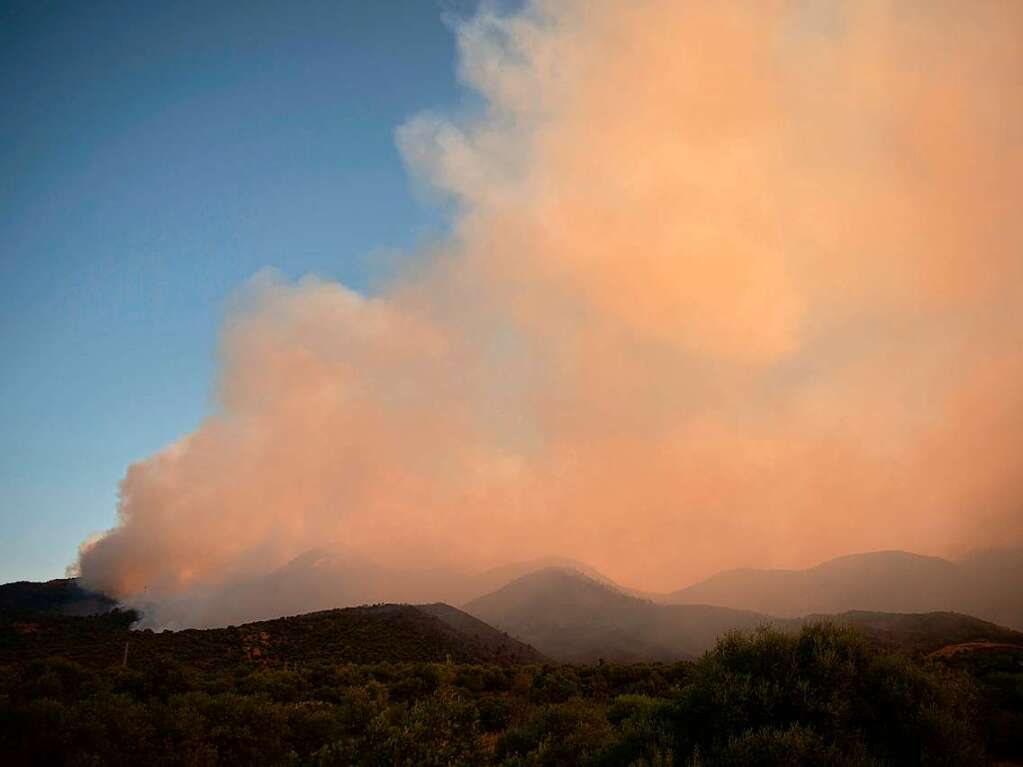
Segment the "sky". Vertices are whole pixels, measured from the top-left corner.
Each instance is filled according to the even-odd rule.
[[[391,249],[407,249],[444,229],[443,212],[410,183],[394,140],[395,128],[419,109],[457,105],[454,35],[443,17],[471,11],[471,3],[452,0],[253,2],[47,2],[3,0],[0,4],[0,531],[0,581],[62,577],[83,538],[114,525],[118,485],[128,465],[193,429],[210,409],[219,329],[226,299],[251,275],[269,266],[294,279],[309,272],[371,290],[375,267]]]

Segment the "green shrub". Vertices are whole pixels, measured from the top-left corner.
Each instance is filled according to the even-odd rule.
[[[686,687],[671,714],[675,729],[675,753],[692,755],[698,752],[710,763],[745,737],[790,738],[799,743],[820,743],[845,753],[862,753],[886,763],[905,765],[967,765],[984,763],[972,688],[966,677],[872,649],[861,636],[851,629],[820,623],[806,627],[796,636],[764,628],[748,634],[729,634],[695,666],[692,683]]]
[[[857,748],[848,751],[828,742],[808,728],[796,724],[786,728],[774,728],[768,727],[746,732],[732,739],[716,754],[711,763],[719,767],[873,767],[880,764]]]

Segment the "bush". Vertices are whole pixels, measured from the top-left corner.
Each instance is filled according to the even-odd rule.
[[[850,754],[833,743],[829,744],[819,735],[797,723],[787,728],[764,728],[744,733],[730,740],[712,762],[719,767],[871,767],[880,764],[857,748]]]
[[[963,676],[910,661],[906,657],[875,652],[856,631],[824,623],[807,626],[798,636],[764,628],[749,634],[729,634],[695,666],[694,677],[671,713],[675,728],[675,752],[692,755],[700,753],[708,764],[731,753],[729,765],[749,751],[739,748],[746,738],[762,738],[764,744],[790,742],[795,750],[825,748],[901,765],[967,765],[984,763],[981,739],[976,727],[975,700],[970,683]]]
[[[522,725],[507,732],[497,743],[496,753],[499,758],[532,756],[531,760],[523,763],[552,766],[583,764],[614,744],[615,737],[613,729],[605,717],[601,707],[577,698],[564,703],[543,705],[530,716]]]

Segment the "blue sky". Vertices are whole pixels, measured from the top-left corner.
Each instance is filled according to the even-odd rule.
[[[194,428],[208,410],[215,377],[217,333],[226,297],[250,276],[268,265],[293,278],[312,272],[364,290],[372,279],[374,252],[404,248],[443,232],[443,215],[417,197],[394,144],[393,131],[404,119],[425,108],[451,108],[461,98],[456,80],[454,39],[442,16],[469,13],[474,0],[314,0],[271,2],[0,2],[0,581],[60,577],[84,537],[115,524],[117,485],[127,466]]]

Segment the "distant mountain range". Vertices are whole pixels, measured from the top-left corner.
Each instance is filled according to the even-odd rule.
[[[769,624],[789,631],[821,618],[857,625],[878,644],[921,654],[964,643],[1023,644],[1023,634],[967,615],[949,612],[900,613],[873,611],[846,611],[838,614],[783,617],[746,610],[699,604],[668,605],[626,594],[609,583],[567,567],[548,567],[526,574],[470,602],[461,610],[444,603],[379,605],[327,610],[222,628],[154,632],[128,630],[138,617],[135,613],[111,609],[113,601],[86,591],[71,579],[40,584],[22,582],[0,586],[0,664],[58,655],[97,667],[121,663],[126,645],[132,663],[149,663],[160,657],[182,661],[199,668],[251,663],[276,665],[313,662],[452,661],[471,663],[595,662],[600,658],[622,662],[679,660],[696,657],[712,647],[723,633]]]
[[[894,612],[956,611],[970,614],[998,624],[1023,630],[1023,549],[979,552],[957,562],[899,551],[872,552],[841,557],[804,570],[742,569],[723,572],[688,587],[656,598],[666,604],[711,604],[738,609],[752,609],[782,617],[793,617],[814,613],[834,613],[855,610]]]
[[[448,570],[398,573],[326,552],[310,552],[269,574],[209,594],[163,603],[139,625],[156,627],[197,626],[230,627],[174,632],[126,632],[135,616],[113,611],[116,602],[67,578],[43,583],[20,582],[0,586],[0,629],[4,652],[62,653],[114,662],[127,638],[138,653],[177,655],[197,646],[220,660],[239,658],[251,636],[267,636],[268,645],[254,645],[265,658],[320,657],[361,662],[390,659],[452,659],[468,662],[614,661],[670,661],[702,655],[724,632],[767,624],[794,629],[818,617],[856,624],[878,643],[916,652],[931,652],[950,644],[974,642],[1018,643],[1023,636],[1008,629],[1023,627],[1023,551],[978,552],[958,562],[900,552],[875,552],[842,557],[805,570],[732,570],[669,594],[647,597],[620,587],[596,571],[572,560],[554,558],[510,565],[474,575]],[[374,601],[385,606],[329,609]],[[97,613],[96,620],[74,619]]]
[[[581,571],[598,581],[613,585],[611,581],[583,563],[566,558],[552,557],[510,564],[480,572],[446,568],[403,570],[387,568],[338,550],[310,550],[268,573],[212,590],[187,594],[177,598],[165,598],[154,604],[147,604],[143,598],[131,603],[145,615],[144,625],[154,628],[217,627],[341,607],[378,603],[404,603],[415,604],[437,602],[462,604],[492,591],[525,574],[550,566],[568,567]]]
[[[1023,630],[1023,549],[976,553],[958,562],[899,551],[874,552],[843,556],[804,570],[741,569],[722,572],[692,585],[667,594],[645,593],[622,586],[587,565],[570,559],[553,557],[516,563],[481,572],[444,568],[413,570],[390,569],[339,551],[311,550],[271,572],[219,588],[193,592],[147,604],[144,598],[129,604],[144,613],[144,625],[156,628],[216,627],[340,607],[377,603],[445,603],[463,606],[499,590],[518,579],[552,567],[577,571],[617,593],[664,605],[707,605],[780,618],[793,618],[809,614],[835,614],[849,611],[912,612],[950,611],[966,613],[1003,625]],[[84,610],[89,604],[82,600],[76,609]]]
[[[975,641],[1023,644],[1023,634],[967,615],[948,612],[899,613],[850,611],[829,615],[808,615],[796,618],[783,618],[755,612],[708,605],[666,605],[634,597],[569,569],[550,568],[527,575],[465,606],[466,611],[528,643],[550,657],[563,662],[592,662],[601,658],[625,662],[645,660],[673,661],[698,656],[713,646],[719,637],[729,631],[768,625],[793,631],[810,621],[826,619],[857,626],[872,640],[887,647],[913,652],[932,652],[950,644]]]

